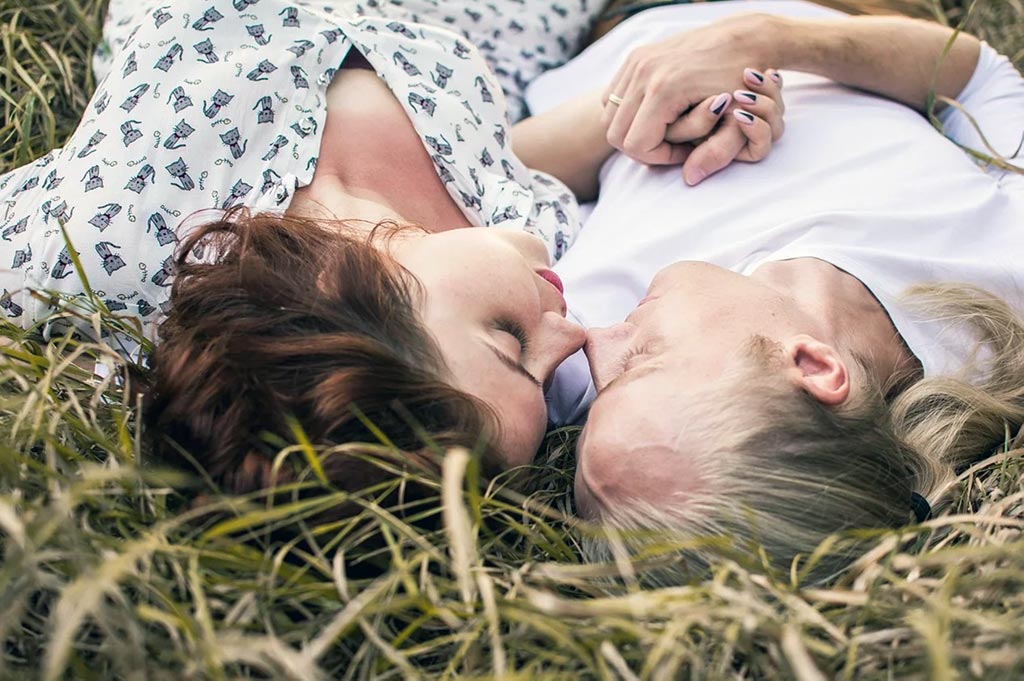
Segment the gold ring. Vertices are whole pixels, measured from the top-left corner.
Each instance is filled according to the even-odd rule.
[[[613,94],[608,94],[608,102],[617,106],[623,104],[623,99],[617,95]]]

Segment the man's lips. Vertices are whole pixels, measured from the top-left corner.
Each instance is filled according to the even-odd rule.
[[[537,270],[538,275],[557,289],[560,294],[564,294],[564,285],[560,278],[556,273],[549,269]]]

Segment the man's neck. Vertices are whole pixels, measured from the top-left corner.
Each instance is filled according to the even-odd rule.
[[[820,325],[821,340],[843,349],[864,360],[880,385],[887,386],[897,377],[920,372],[920,362],[909,350],[884,308],[866,286],[850,274],[822,260],[814,258],[798,258],[790,260],[770,262],[760,266],[752,275],[794,300],[800,309]]]

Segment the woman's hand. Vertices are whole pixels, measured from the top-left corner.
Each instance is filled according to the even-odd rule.
[[[743,75],[748,88],[711,97],[667,127],[664,140],[670,149],[675,149],[681,163],[684,180],[692,186],[725,167],[735,160],[745,162],[759,162],[768,156],[774,143],[784,132],[783,114],[785,109],[781,93],[782,81],[777,71],[770,69],[763,73],[748,68]]]

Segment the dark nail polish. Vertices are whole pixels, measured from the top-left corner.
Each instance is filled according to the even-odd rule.
[[[755,120],[754,116],[748,112],[738,109],[734,111],[734,115],[743,123],[752,124]]]

